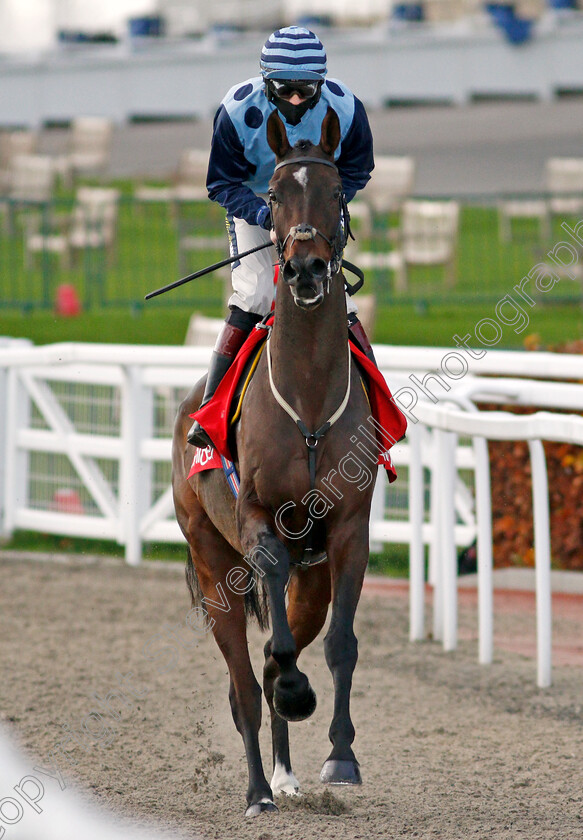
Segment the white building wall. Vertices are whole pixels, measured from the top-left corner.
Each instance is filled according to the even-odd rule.
[[[166,21],[168,34],[173,37],[205,32],[213,25],[225,25],[242,26],[246,28],[269,29],[280,25],[283,20],[289,0],[237,0],[223,0],[219,3],[210,3],[206,0],[157,0],[157,8]]]
[[[0,0],[0,53],[12,53],[22,51],[33,51],[45,49],[50,46],[53,40],[54,22],[54,0]]]
[[[286,0],[285,5],[286,16],[290,21],[304,15],[329,15],[335,22],[342,23],[347,22],[352,23],[372,21],[386,18],[393,4],[391,0],[355,0]]]

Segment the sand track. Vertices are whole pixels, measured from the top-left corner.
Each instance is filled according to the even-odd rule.
[[[237,840],[311,840],[333,838],[436,838],[454,840],[469,837],[574,840],[583,836],[583,670],[574,666],[556,666],[551,690],[536,689],[533,659],[498,649],[492,667],[477,665],[475,609],[471,603],[460,605],[461,641],[458,651],[447,655],[432,641],[411,645],[407,640],[407,601],[402,591],[363,594],[357,618],[360,658],[354,682],[352,708],[356,732],[355,751],[361,763],[363,787],[355,789],[324,788],[317,777],[329,749],[327,734],[331,713],[331,678],[324,662],[321,635],[303,657],[303,665],[318,695],[318,709],[309,721],[292,725],[292,760],[305,794],[301,799],[283,801],[279,815],[243,819],[246,770],[243,746],[231,720],[227,694],[226,666],[211,637],[197,640],[183,622],[190,606],[181,570],[127,567],[116,562],[82,563],[13,562],[0,560],[2,599],[0,634],[2,641],[1,717],[27,752],[44,760],[65,734],[64,725],[82,734],[85,723],[95,737],[82,736],[62,769],[68,784],[86,791],[121,814],[157,824],[185,836]],[[533,620],[507,610],[497,617],[497,631],[511,636]],[[263,636],[252,628],[249,641],[258,673]],[[123,677],[134,692],[130,706],[112,694]],[[261,733],[265,768],[271,769],[267,715]]]

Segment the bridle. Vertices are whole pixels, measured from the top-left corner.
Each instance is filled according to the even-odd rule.
[[[364,282],[364,275],[360,269],[342,257],[344,248],[349,237],[354,239],[350,226],[350,217],[345,196],[342,192],[339,197],[340,207],[340,216],[338,228],[333,241],[319,230],[308,224],[304,223],[291,228],[283,243],[279,240],[275,243],[280,266],[283,270],[284,263],[283,252],[290,237],[294,240],[314,240],[319,234],[331,248],[332,256],[328,264],[326,291],[328,291],[330,279],[343,267],[355,274],[359,279],[357,283],[353,285],[344,280],[345,289],[349,295],[355,294],[362,286]],[[238,253],[147,294],[146,299],[152,298],[232,263],[263,249],[271,247],[272,243],[268,240],[242,253]],[[332,162],[321,158],[305,156],[283,161],[276,165],[274,172],[281,167],[297,163],[315,163],[329,166],[338,171],[336,165]],[[269,200],[269,205],[273,219],[273,201]]]
[[[350,218],[344,193],[341,191],[339,198],[340,216],[336,233],[333,240],[307,222],[291,227],[283,241],[277,239],[276,246],[282,273],[285,261],[283,256],[286,245],[297,240],[315,240],[319,235],[331,248],[331,257],[328,263],[327,278],[324,292],[328,292],[331,278],[339,272],[343,263],[342,257],[344,248],[349,237],[354,238],[350,228]],[[305,440],[308,451],[308,466],[310,489],[315,490],[316,477],[317,445],[329,429],[344,413],[349,401],[351,390],[351,353],[348,345],[348,367],[347,384],[343,400],[332,416],[315,431],[310,431],[299,415],[283,397],[277,388],[273,378],[269,336],[266,346],[269,382],[273,397],[294,422]],[[336,165],[331,161],[317,157],[305,156],[283,161],[276,165],[274,172],[283,167],[293,164],[318,164],[331,167],[338,173]],[[349,295],[360,289],[364,278],[361,271],[350,263],[343,262],[346,266],[360,276],[360,283],[352,287],[344,281]],[[311,532],[307,538],[306,552],[313,552]],[[273,201],[269,200],[272,220],[273,220]]]
[[[298,240],[315,240],[318,235],[328,244],[331,250],[331,257],[328,263],[327,282],[339,272],[342,262],[342,255],[349,237],[354,239],[350,226],[350,217],[345,196],[341,191],[339,198],[340,213],[338,226],[334,239],[330,238],[309,223],[301,223],[291,228],[283,241],[278,238],[275,245],[277,252],[281,271],[285,264],[284,253],[286,246],[291,238],[291,244]],[[275,166],[274,173],[283,167],[294,164],[318,164],[328,166],[338,172],[337,166],[331,161],[321,158],[309,156],[305,156],[283,161]],[[269,199],[269,206],[273,220],[273,200]]]

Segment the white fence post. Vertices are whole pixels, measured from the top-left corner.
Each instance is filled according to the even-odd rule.
[[[442,604],[441,612],[443,648],[447,651],[454,650],[457,646],[457,558],[454,539],[455,511],[454,504],[456,469],[455,459],[456,435],[438,429],[438,448],[439,502],[440,533],[439,548],[440,555],[439,564],[442,579],[440,596]]]
[[[4,506],[5,517],[4,522],[5,535],[10,536],[15,528],[16,509],[19,505],[26,506],[28,501],[29,468],[30,456],[29,452],[18,448],[17,440],[19,429],[26,429],[30,428],[31,402],[29,393],[22,383],[19,368],[15,367],[8,371],[6,427],[5,493]]]
[[[441,485],[439,447],[439,438],[438,431],[434,429],[430,431],[430,509],[431,537],[429,545],[429,581],[433,588],[433,614],[432,627],[433,639],[443,641],[443,578],[441,572],[441,530],[443,526],[440,503],[442,490]]]
[[[477,535],[478,593],[478,622],[479,660],[480,664],[491,664],[493,655],[493,558],[492,535],[491,493],[490,470],[488,444],[484,437],[475,437],[473,442],[475,457],[475,480]]]
[[[422,443],[423,427],[410,423],[407,434],[409,445],[409,519],[411,530],[409,558],[409,593],[410,615],[410,641],[417,641],[424,639],[424,612],[425,590],[424,545],[422,532],[424,515],[424,474],[422,456]]]
[[[11,366],[5,363],[0,363],[0,537],[9,537],[11,532],[6,523],[6,511],[5,507],[8,489],[7,466],[10,456],[9,452],[11,444],[9,433],[13,419],[10,414],[9,401],[9,381]],[[32,342],[27,339],[17,339],[0,337],[0,348],[4,350],[25,348],[32,347]]]
[[[153,429],[153,394],[152,389],[143,385],[141,371],[139,365],[129,365],[124,368],[124,383],[122,393],[122,428],[123,452],[121,457],[119,498],[120,512],[120,540],[125,546],[126,561],[131,565],[138,565],[142,558],[141,520],[149,505],[151,494],[151,462],[141,458],[141,449],[144,440],[151,438]]]
[[[378,466],[377,473],[371,504],[370,521],[384,520],[385,514],[386,473],[383,466]],[[382,542],[370,540],[369,545],[369,551],[372,553],[378,553],[382,551],[383,546]]]
[[[546,463],[543,445],[540,440],[530,440],[529,444],[532,472],[532,485],[534,528],[536,592],[537,658],[537,685],[542,688],[551,686],[552,616],[552,601],[550,577],[550,565],[551,561],[548,486]]]

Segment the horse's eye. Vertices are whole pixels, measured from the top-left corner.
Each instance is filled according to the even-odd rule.
[[[342,193],[342,191],[341,187],[338,187],[334,189],[333,196],[332,196],[335,201],[339,200]]]
[[[268,192],[268,197],[270,202],[275,204],[279,203],[277,197],[277,196],[274,190],[270,189]]]

